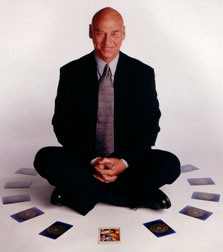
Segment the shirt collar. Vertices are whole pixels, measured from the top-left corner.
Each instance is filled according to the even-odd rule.
[[[104,69],[104,68],[107,63],[97,56],[96,53],[94,53],[97,67],[97,69],[99,77],[102,76]],[[119,53],[112,61],[108,63],[112,74],[112,78],[114,79],[114,77],[118,61],[119,57]]]

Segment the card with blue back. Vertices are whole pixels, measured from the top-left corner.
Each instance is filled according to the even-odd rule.
[[[12,218],[21,223],[22,222],[23,222],[36,217],[41,215],[45,213],[43,212],[39,209],[35,207],[33,207],[28,209],[27,209],[23,211],[21,211],[15,214],[11,215]]]
[[[172,228],[163,221],[160,219],[157,220],[145,223],[143,225],[152,232],[155,236],[159,238],[164,236],[176,233]]]
[[[57,221],[50,226],[44,230],[40,233],[39,234],[46,237],[53,239],[56,239],[66,232],[71,228],[74,226],[72,225],[58,221]]]

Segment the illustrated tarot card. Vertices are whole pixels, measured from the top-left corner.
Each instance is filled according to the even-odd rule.
[[[99,237],[98,242],[101,243],[116,243],[121,241],[120,232],[120,228],[99,228]]]

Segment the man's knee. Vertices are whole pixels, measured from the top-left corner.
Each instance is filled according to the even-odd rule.
[[[154,166],[156,170],[162,178],[163,179],[165,180],[165,184],[171,184],[179,177],[180,173],[180,162],[176,155],[173,154],[173,153],[166,151],[160,150],[154,149],[156,150],[151,150],[151,152],[149,152],[149,157],[152,161],[152,165]]]
[[[43,147],[45,148],[41,148],[36,154],[34,160],[34,167],[37,169],[40,165],[41,167],[41,164],[46,157],[48,152],[50,151],[48,151],[50,147]]]
[[[37,171],[41,176],[46,177],[46,171],[50,157],[52,156],[52,154],[57,147],[43,147],[45,148],[41,148],[37,153],[34,159],[33,165]]]
[[[168,152],[168,167],[169,179],[169,183],[167,184],[170,184],[174,182],[179,176],[181,172],[180,167],[181,167],[180,162],[177,156],[172,153]]]

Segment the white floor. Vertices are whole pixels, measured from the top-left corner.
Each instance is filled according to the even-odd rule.
[[[219,176],[220,164],[213,167],[207,166],[202,162],[195,164],[200,170],[181,174],[180,178],[172,186],[166,186],[161,189],[169,195],[172,202],[172,206],[169,210],[156,211],[145,209],[139,209],[135,211],[125,208],[115,207],[102,204],[98,204],[87,216],[83,217],[67,207],[58,207],[54,206],[49,203],[49,198],[53,189],[47,182],[39,176],[31,176],[15,174],[15,171],[22,167],[28,167],[32,168],[32,159],[37,149],[23,146],[19,150],[10,147],[10,150],[4,147],[1,153],[0,188],[1,196],[30,193],[31,197],[31,202],[10,204],[6,205],[0,204],[1,213],[0,218],[0,251],[7,252],[27,251],[38,252],[60,251],[67,252],[73,251],[77,252],[94,251],[123,251],[134,252],[138,251],[143,252],[151,251],[182,252],[208,252],[217,250],[220,251],[223,244],[223,177]],[[98,227],[121,227],[121,242],[117,244],[98,244]],[[71,229],[61,236],[56,240],[50,239],[39,235],[39,233],[56,221],[61,221],[74,225]],[[143,223],[155,220],[161,219],[172,227],[177,233],[158,238],[143,226]],[[34,206],[46,213],[23,223],[19,223],[10,217],[10,215]],[[187,205],[191,205],[214,213],[205,221],[183,215],[178,212]],[[212,202],[190,199],[193,191],[211,192],[221,194],[220,202]],[[194,187],[190,186],[186,179],[195,177],[211,177],[217,185],[201,186]],[[24,181],[31,180],[32,184],[30,189],[4,189],[5,182],[15,180]]]

